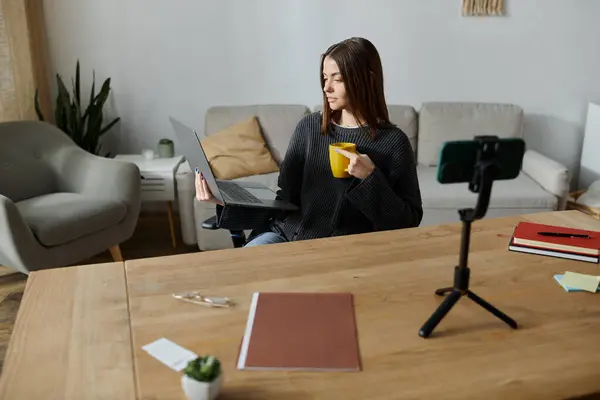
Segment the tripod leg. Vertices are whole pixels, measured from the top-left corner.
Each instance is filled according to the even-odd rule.
[[[470,290],[467,292],[467,296],[476,303],[503,321],[507,324],[513,329],[517,329],[517,323],[511,318],[471,291]]]
[[[442,296],[453,291],[454,288],[452,287],[447,287],[445,288],[441,288],[436,290],[435,293],[437,295]]]
[[[419,332],[420,336],[425,338],[429,337],[432,332],[445,316],[461,297],[461,293],[459,291],[453,290],[448,297],[447,296],[444,300],[436,310],[424,324]]]

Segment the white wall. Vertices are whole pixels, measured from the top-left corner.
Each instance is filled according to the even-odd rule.
[[[319,56],[330,44],[350,36],[366,36],[377,46],[383,59],[388,103],[411,104],[418,109],[423,101],[440,100],[509,102],[521,105],[527,113],[526,131],[528,144],[576,169],[581,151],[582,133],[588,101],[600,101],[600,47],[596,44],[600,34],[600,0],[508,0],[508,17],[465,18],[460,15],[461,0],[265,0],[125,0],[44,0],[53,67],[65,77],[72,77],[77,57],[81,60],[83,76],[89,85],[93,68],[99,81],[112,76],[113,93],[111,111],[122,117],[122,125],[113,132],[112,143],[120,152],[136,152],[145,147],[153,147],[160,137],[173,137],[167,117],[173,115],[201,130],[206,107],[218,104],[299,103],[312,107],[320,102],[318,71]]]

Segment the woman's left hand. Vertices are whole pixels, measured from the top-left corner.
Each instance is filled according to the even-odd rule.
[[[335,151],[344,156],[348,158],[350,161],[348,168],[348,173],[360,179],[365,179],[375,170],[375,165],[368,155],[359,153],[354,153],[341,149],[336,149]]]

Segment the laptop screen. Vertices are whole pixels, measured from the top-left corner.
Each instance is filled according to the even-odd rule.
[[[222,203],[224,202],[223,197],[217,185],[217,183],[198,136],[195,130],[189,127],[172,117],[169,117],[171,124],[180,143],[181,152],[189,164],[192,170],[198,168],[202,173],[214,197]]]

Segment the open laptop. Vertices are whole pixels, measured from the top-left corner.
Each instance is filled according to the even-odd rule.
[[[239,182],[219,180],[215,178],[205,153],[202,147],[201,142],[195,130],[185,125],[172,117],[169,117],[172,126],[180,142],[180,147],[183,154],[192,169],[197,168],[201,171],[214,197],[223,205],[231,205],[244,206],[258,208],[268,208],[286,210],[295,210],[299,208],[292,203],[285,201],[276,199],[276,193],[266,186],[259,183],[245,182]]]

